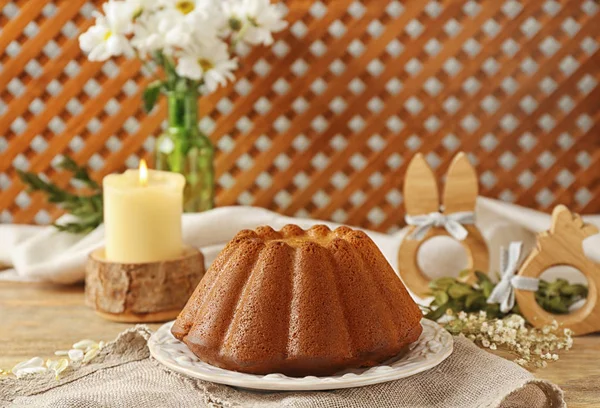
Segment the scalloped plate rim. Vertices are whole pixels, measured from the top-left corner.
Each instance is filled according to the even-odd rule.
[[[398,364],[410,358],[418,348],[435,339],[428,335],[432,334],[443,340],[436,342],[442,347],[438,350],[427,353],[431,358],[422,357],[422,361],[412,362],[408,361],[396,367],[384,364],[364,369],[358,369],[331,376],[323,377],[308,376],[304,377],[289,377],[279,373],[260,375],[250,374],[227,370],[203,362],[189,350],[185,344],[172,336],[170,329],[174,321],[167,322],[152,334],[148,342],[150,353],[158,362],[176,372],[193,378],[231,386],[256,390],[271,391],[304,391],[327,390],[358,387],[391,381],[411,376],[430,369],[438,365],[448,357],[453,351],[453,338],[448,332],[436,323],[426,319],[422,319],[423,333],[406,354],[396,361],[392,357],[393,364]],[[164,348],[175,345],[184,345],[185,349],[178,353],[209,367],[210,371],[201,367],[185,366],[175,360]],[[170,344],[163,344],[158,337],[164,335],[175,341]],[[390,367],[384,372],[374,372],[379,367]]]

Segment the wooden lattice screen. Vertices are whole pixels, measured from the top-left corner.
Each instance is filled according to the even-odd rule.
[[[420,150],[441,176],[457,149],[467,151],[479,171],[483,194],[545,210],[561,202],[580,212],[600,212],[600,17],[598,0],[548,1],[484,1],[288,0],[290,29],[279,34],[274,47],[255,49],[244,57],[238,83],[205,98],[201,103],[202,123],[217,147],[217,205],[244,204],[263,206],[287,214],[335,220],[383,231],[393,230],[403,223],[401,182],[409,158]],[[44,173],[63,186],[70,182],[69,176],[53,169],[57,155],[68,154],[92,167],[96,178],[137,164],[138,158],[149,156],[164,119],[164,102],[148,117],[140,109],[140,93],[147,81],[137,61],[120,59],[101,64],[88,62],[79,49],[76,36],[91,24],[90,13],[99,3],[80,0],[0,0],[0,207],[3,222],[46,222],[60,214],[37,195],[28,195],[16,177],[15,168]]]

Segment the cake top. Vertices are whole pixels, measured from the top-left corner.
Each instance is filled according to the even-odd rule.
[[[315,243],[322,246],[327,246],[336,240],[363,239],[369,239],[365,232],[353,230],[348,227],[342,226],[332,230],[324,224],[316,225],[306,230],[294,224],[287,224],[281,230],[277,231],[268,226],[262,226],[255,229],[257,230],[242,230],[235,236],[234,241],[249,240],[256,240],[266,243],[283,243],[295,247],[299,247],[311,243]]]

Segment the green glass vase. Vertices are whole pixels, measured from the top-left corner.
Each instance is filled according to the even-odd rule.
[[[194,89],[183,91],[171,92],[167,93],[168,106],[168,127],[157,139],[155,151],[155,169],[181,173],[186,178],[186,185],[184,191],[184,212],[199,212],[208,210],[214,207],[214,148],[209,138],[199,130],[198,121],[198,105],[199,93]]]

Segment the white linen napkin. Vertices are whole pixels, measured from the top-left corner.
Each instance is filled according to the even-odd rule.
[[[52,227],[5,224],[0,226],[0,263],[13,268],[0,272],[0,280],[32,281],[48,281],[67,284],[83,280],[85,263],[89,253],[103,245],[104,233],[103,225],[86,235],[77,235],[58,231]],[[278,229],[289,223],[297,224],[303,228],[322,223],[334,228],[340,224],[316,220],[287,217],[262,208],[252,207],[231,206],[218,208],[203,213],[183,214],[183,238],[185,243],[202,249],[208,266],[227,242],[241,229],[250,229],[266,224]],[[550,224],[550,216],[544,213],[491,199],[480,197],[477,204],[477,223],[488,243],[490,250],[490,266],[494,271],[498,266],[500,245],[506,245],[513,240],[525,241],[525,250],[530,249],[535,242],[534,233],[547,229]],[[455,242],[438,242],[428,250],[435,251],[436,256],[422,256],[422,268],[428,271],[435,270],[437,276],[454,274],[462,267],[455,261],[461,259],[456,252],[463,250]],[[392,266],[396,269],[398,247],[404,235],[404,229],[391,235],[365,230],[379,247]],[[588,256],[600,262],[600,234],[586,240],[584,247]],[[585,221],[600,226],[600,216],[586,216]],[[67,221],[67,215],[60,221]]]

